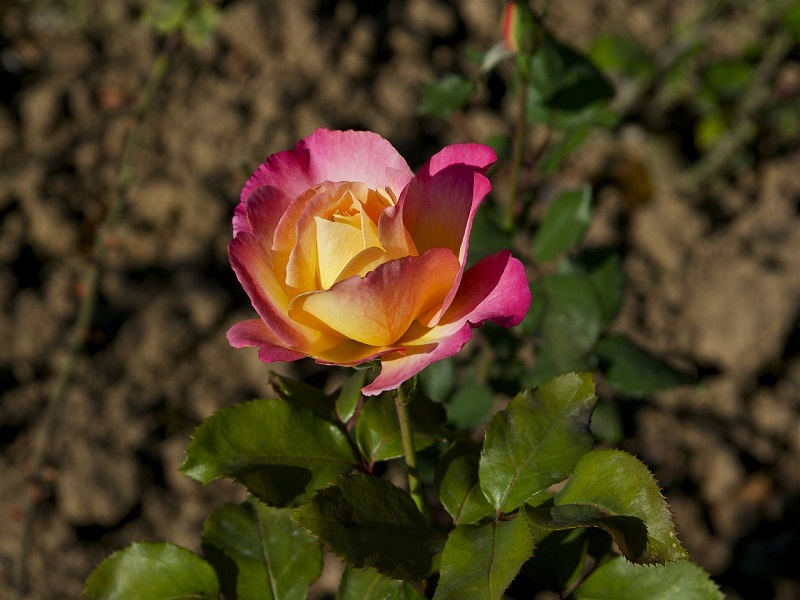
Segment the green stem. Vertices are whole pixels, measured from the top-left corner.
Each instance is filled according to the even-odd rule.
[[[527,65],[522,66],[521,62],[518,62],[517,71],[518,82],[517,99],[517,116],[512,155],[511,189],[508,200],[505,206],[505,212],[502,225],[505,232],[511,232],[514,227],[515,210],[518,203],[522,167],[524,159],[527,133],[527,117],[526,112],[528,83],[526,69]]]
[[[395,403],[398,419],[401,438],[407,470],[408,486],[410,494],[420,512],[424,512],[421,487],[416,460],[416,453],[413,438],[409,411],[408,406],[408,399],[402,385],[396,390],[395,399]]]
[[[134,166],[140,142],[142,124],[150,110],[157,91],[168,69],[170,54],[176,42],[169,40],[157,56],[141,94],[134,122],[126,138],[116,187],[104,220],[96,234],[93,250],[92,265],[86,276],[84,295],[79,306],[75,321],[67,341],[66,356],[59,370],[57,380],[48,398],[42,424],[35,439],[33,447],[29,494],[25,501],[22,531],[19,552],[15,566],[16,598],[20,600],[26,596],[28,586],[26,566],[32,540],[33,522],[43,480],[42,474],[61,408],[67,396],[79,358],[84,348],[96,307],[98,292],[106,259],[109,239],[119,221],[127,198],[128,190],[133,178]]]

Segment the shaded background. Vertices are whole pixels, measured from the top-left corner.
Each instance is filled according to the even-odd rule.
[[[212,41],[199,49],[179,48],[144,126],[128,204],[109,244],[109,259],[87,345],[49,444],[50,460],[34,492],[37,509],[27,561],[33,599],[75,598],[90,570],[110,552],[136,540],[168,540],[197,550],[203,519],[221,502],[242,497],[239,490],[221,481],[203,488],[177,472],[190,434],[200,421],[222,406],[272,393],[255,351],[234,351],[224,339],[228,326],[253,314],[226,260],[231,218],[244,179],[268,154],[290,147],[317,127],[370,129],[389,139],[415,168],[443,145],[512,131],[511,103],[502,101],[508,70],[501,69],[464,112],[442,122],[415,116],[420,86],[448,71],[476,73],[464,50],[485,50],[498,40],[500,3],[490,0],[419,0],[379,2],[347,0],[221,1],[221,20]],[[687,192],[675,184],[707,151],[696,142],[698,72],[713,62],[741,56],[779,33],[769,10],[738,2],[713,3],[694,0],[587,0],[580,2],[534,2],[556,35],[584,50],[603,32],[635,39],[652,57],[664,57],[688,29],[704,46],[680,93],[664,100],[665,81],[627,100],[623,122],[614,132],[599,132],[552,177],[535,179],[536,203],[543,206],[555,190],[593,181],[598,207],[586,244],[612,246],[622,251],[630,287],[616,328],[655,353],[698,373],[701,383],[641,400],[617,399],[625,438],[621,445],[651,465],[675,513],[684,545],[733,598],[800,598],[800,537],[800,143],[780,127],[758,129],[747,144]],[[13,564],[18,555],[33,447],[84,288],[94,238],[118,179],[123,143],[160,40],[139,21],[146,2],[15,0],[0,5],[0,475],[0,597],[11,597]],[[759,84],[769,99],[800,108],[800,46],[796,38]],[[506,190],[508,173],[501,168],[492,179],[497,190]],[[757,50],[749,60],[762,64]]]

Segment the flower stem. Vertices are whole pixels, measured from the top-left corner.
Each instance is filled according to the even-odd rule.
[[[527,75],[527,66],[518,60],[517,73],[518,88],[517,93],[517,120],[514,135],[512,155],[511,189],[505,208],[505,212],[502,225],[505,232],[512,232],[514,225],[515,210],[518,203],[522,165],[524,160],[527,132],[527,117],[526,113],[528,80]]]
[[[416,455],[411,426],[410,417],[408,406],[408,398],[402,386],[396,389],[395,402],[407,471],[408,486],[410,494],[420,512],[424,512],[421,488],[417,466]]]

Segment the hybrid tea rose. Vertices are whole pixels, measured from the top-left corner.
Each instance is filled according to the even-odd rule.
[[[456,354],[471,337],[471,330],[489,319],[503,326],[517,326],[529,308],[531,297],[523,265],[504,250],[465,269],[469,237],[477,207],[492,187],[483,173],[497,159],[491,147],[476,144],[450,145],[439,152],[415,175],[390,143],[373,132],[319,130],[299,142],[294,149],[271,155],[246,182],[233,218],[234,237],[229,246],[230,263],[260,317],[233,325],[227,338],[234,347],[258,347],[262,362],[287,361],[310,357],[323,364],[354,365],[380,358],[381,374],[362,390],[367,396],[393,389],[434,362]]]

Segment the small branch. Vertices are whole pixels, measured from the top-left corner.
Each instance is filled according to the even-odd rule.
[[[409,492],[417,507],[420,511],[424,513],[424,507],[422,499],[421,483],[420,482],[416,459],[416,454],[413,437],[408,406],[409,401],[402,386],[396,389],[395,398],[395,402],[401,438],[407,470],[407,475]]]
[[[171,37],[157,56],[140,96],[133,124],[126,138],[123,150],[121,166],[114,193],[104,220],[96,234],[93,250],[93,262],[86,276],[84,294],[78,309],[75,322],[68,338],[66,353],[51,394],[47,400],[43,421],[34,442],[29,490],[25,501],[23,522],[19,553],[15,565],[16,599],[22,600],[27,593],[28,583],[26,566],[32,539],[33,522],[37,505],[41,496],[40,491],[44,479],[42,475],[60,411],[69,390],[80,355],[84,349],[96,307],[99,288],[106,259],[109,238],[120,220],[134,172],[134,166],[140,143],[142,124],[150,110],[157,90],[167,71],[169,64],[169,56],[178,41]]]
[[[511,190],[506,204],[502,226],[505,232],[513,231],[515,212],[519,199],[521,175],[525,152],[527,132],[527,117],[526,113],[527,101],[527,89],[528,83],[526,70],[528,65],[522,66],[518,60],[517,71],[519,89],[517,93],[517,119],[513,144],[512,159]]]

